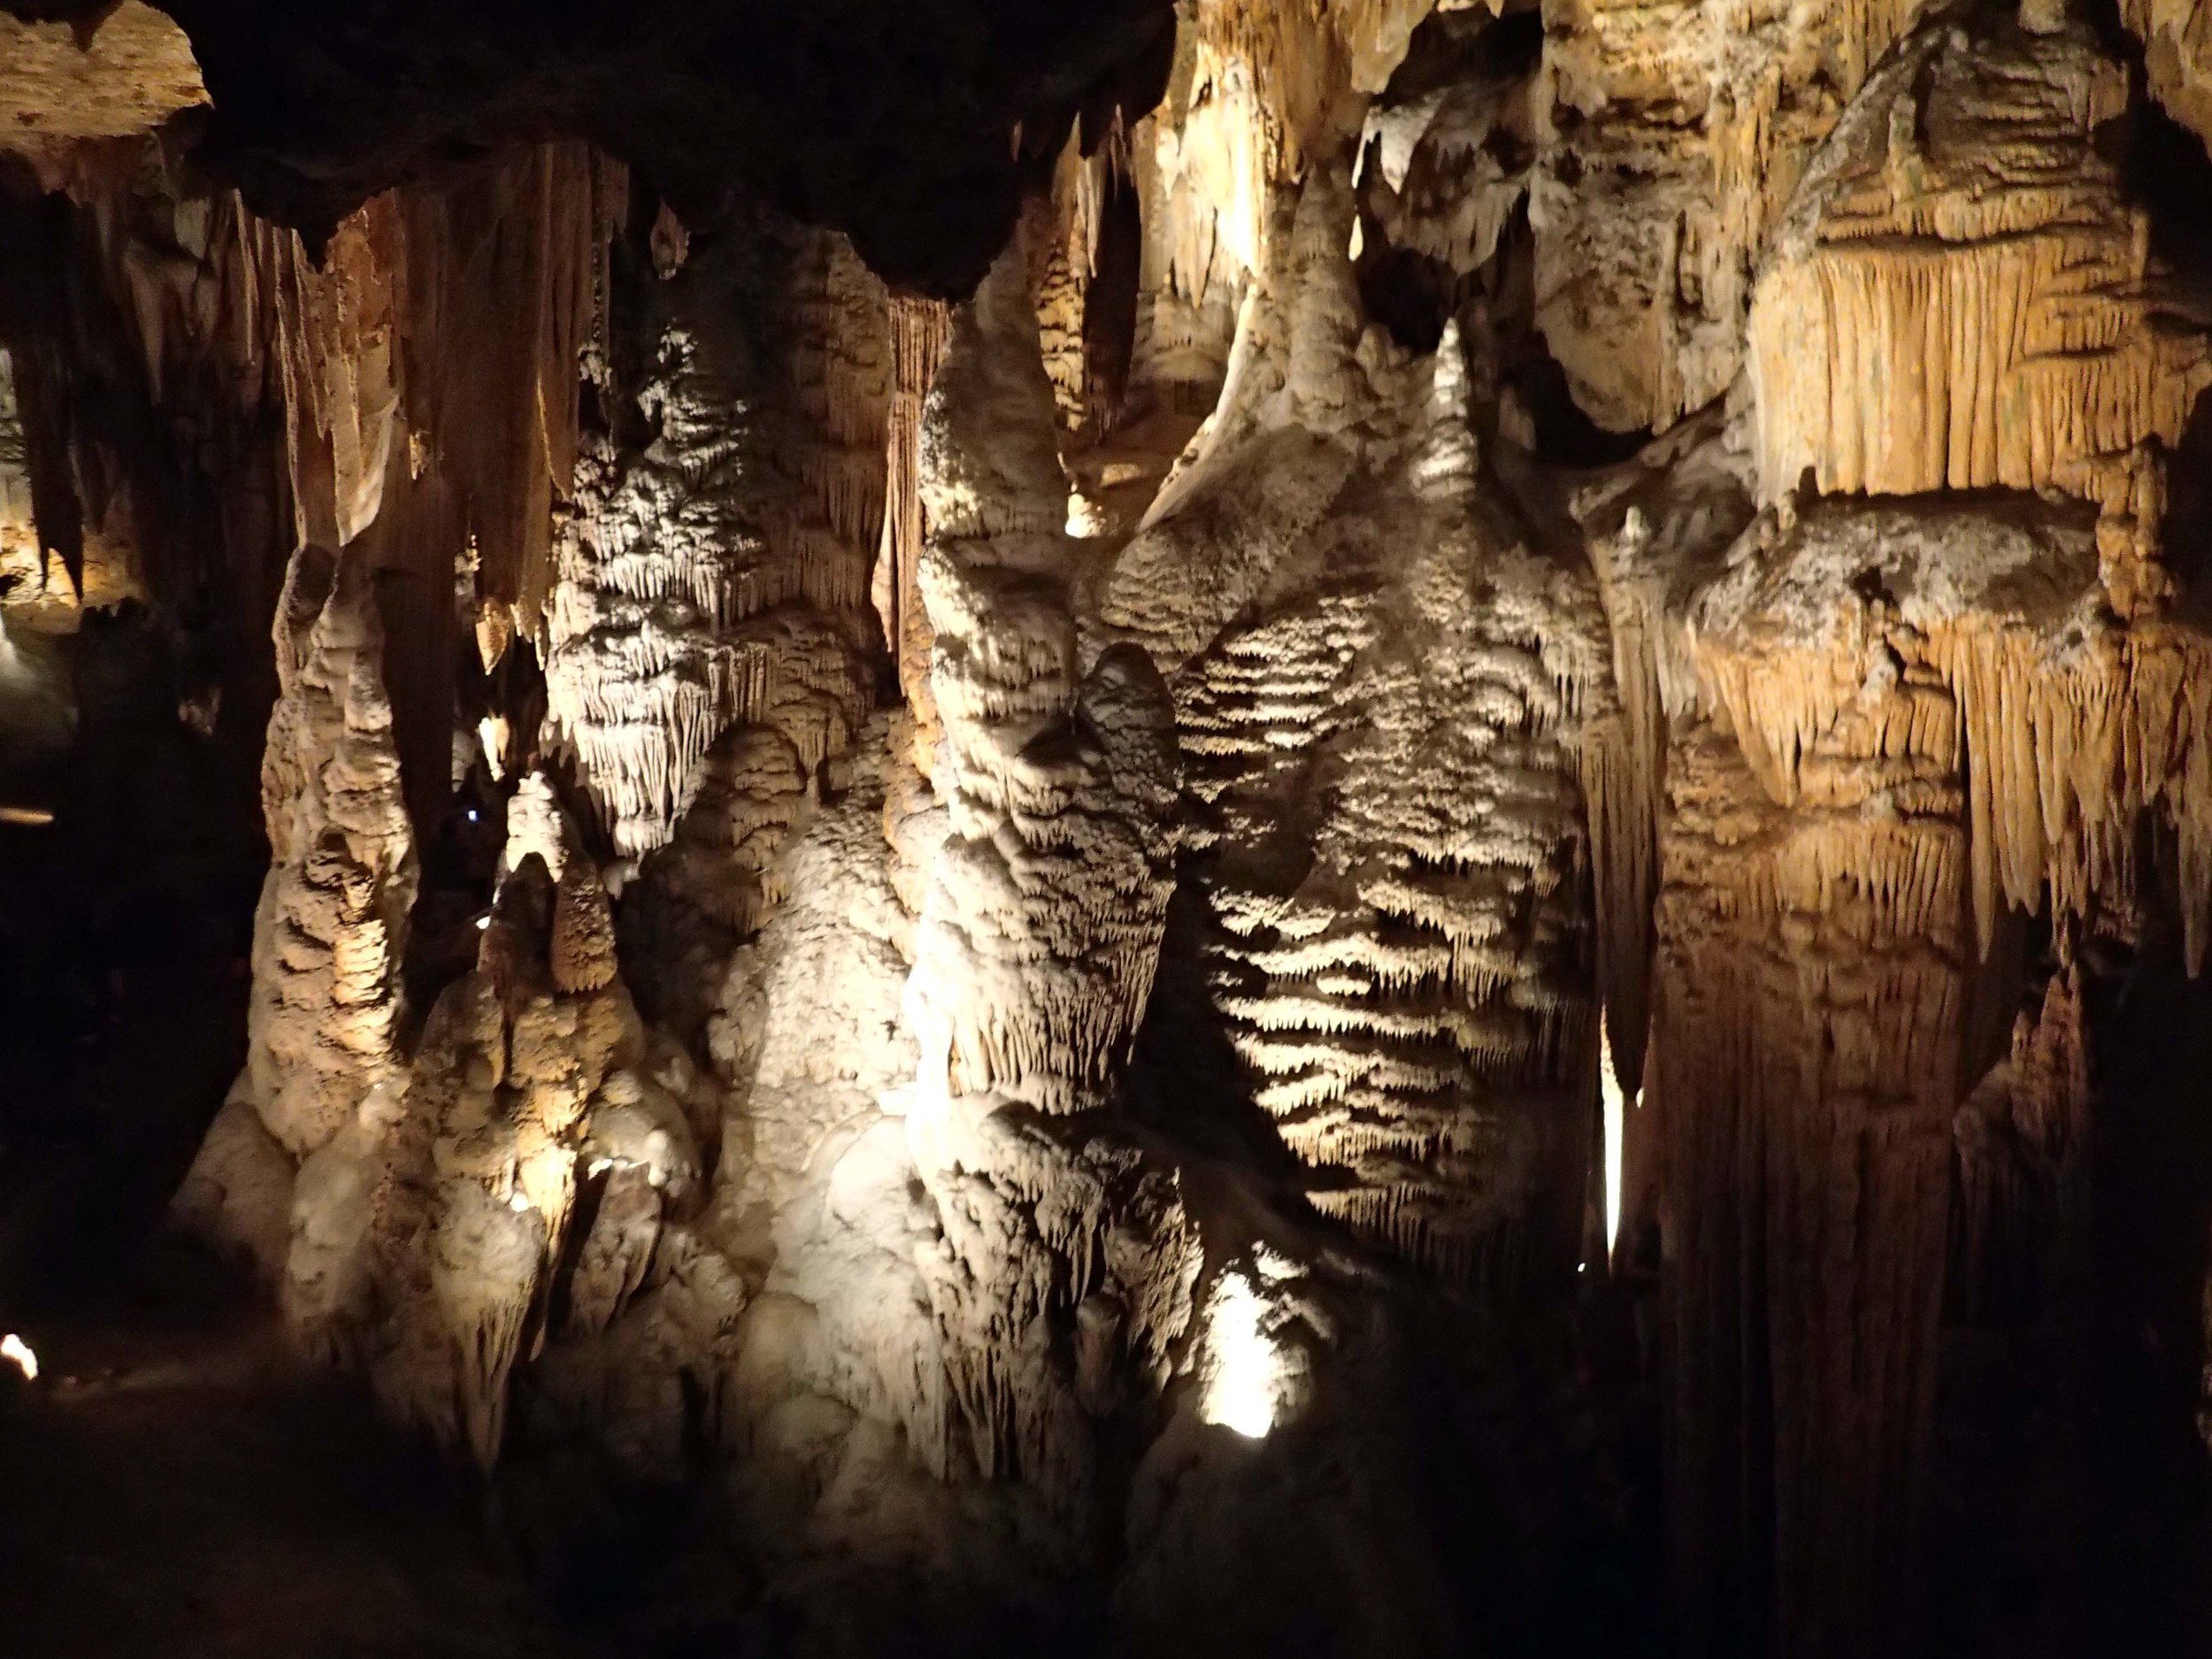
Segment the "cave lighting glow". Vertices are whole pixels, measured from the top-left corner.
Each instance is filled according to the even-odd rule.
[[[480,719],[478,726],[478,735],[480,748],[489,775],[495,782],[502,781],[505,773],[505,760],[510,727],[503,716],[489,715]],[[472,811],[470,818],[474,820],[475,815]]]
[[[21,1373],[27,1381],[35,1380],[39,1374],[39,1363],[35,1354],[27,1342],[16,1333],[9,1333],[0,1338],[0,1359],[12,1363]]]
[[[1263,1304],[1240,1273],[1225,1274],[1212,1299],[1208,1335],[1213,1363],[1202,1409],[1203,1421],[1226,1427],[1248,1439],[1263,1439],[1274,1425],[1281,1392],[1282,1367],[1277,1347],[1263,1328]]]
[[[1621,1218],[1625,1118],[1631,1105],[1640,1108],[1640,1088],[1632,1102],[1624,1094],[1617,1074],[1609,1035],[1609,1010],[1601,1010],[1601,1064],[1605,1169],[1605,1217],[1607,1255],[1609,1263],[1615,1254]]]

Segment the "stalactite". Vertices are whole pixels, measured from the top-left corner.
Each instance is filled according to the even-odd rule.
[[[339,227],[324,259],[311,261],[296,234],[250,217],[240,220],[250,304],[269,318],[273,355],[284,374],[295,504],[301,541],[341,546],[376,520],[395,453],[411,483],[430,470],[449,480],[456,498],[441,537],[442,578],[469,538],[480,543],[481,600],[514,608],[529,633],[549,588],[555,512],[566,502],[576,449],[574,380],[579,356],[603,327],[604,248],[624,188],[621,173],[574,143],[527,150],[442,190],[399,191],[378,196]]]
[[[1370,109],[1359,138],[1360,177],[1363,200],[1389,245],[1417,253],[1456,273],[1476,273],[1490,263],[1516,209],[1527,198],[1531,172],[1524,160],[1545,139],[1538,77],[1476,76],[1400,101],[1380,100]]]
[[[88,268],[67,294],[79,365],[52,388],[94,552],[124,558],[157,599],[187,607],[217,593],[240,634],[265,626],[286,555],[301,545],[353,549],[380,573],[388,687],[409,800],[421,834],[442,810],[450,773],[456,569],[466,553],[503,628],[534,630],[547,583],[549,541],[573,472],[576,363],[604,300],[600,267],[619,173],[580,142],[544,145],[490,158],[449,181],[379,195],[338,226],[319,264],[295,232],[263,219],[150,147],[115,176],[87,180],[71,221]],[[256,718],[271,693],[242,663],[227,671],[235,706]],[[118,419],[142,398],[142,418]]]
[[[1803,166],[1888,47],[1911,27],[1919,8],[1902,0],[1878,0],[1786,15],[1742,0],[1706,0],[1692,4],[1608,1],[1563,9],[1549,31],[1543,61],[1552,108],[1540,124],[1527,187],[1536,243],[1537,319],[1578,403],[1601,425],[1617,430],[1666,426],[1724,393],[1743,362],[1749,280]]]
[[[1749,334],[1763,495],[1772,500],[1810,468],[1822,489],[1905,494],[1944,488],[2080,487],[2069,468],[2153,441],[2172,446],[2212,371],[2204,335],[2166,312],[2148,257],[2147,221],[2122,197],[2116,170],[2096,151],[2092,134],[2126,107],[2126,76],[2080,25],[1978,42],[1954,26],[1930,26],[1872,79],[1809,167],[1754,297]]]
[[[949,308],[941,303],[901,296],[890,301],[893,383],[887,424],[887,482],[884,529],[875,578],[877,608],[895,658],[900,686],[913,713],[913,756],[925,777],[932,767],[938,728],[929,680],[932,634],[918,580],[926,533],[918,479],[922,414],[949,334]]]
[[[782,720],[809,770],[847,742],[863,695],[855,626],[864,601],[869,554],[887,518],[875,468],[886,441],[886,354],[879,349],[881,295],[827,237],[763,227],[763,245],[695,252],[674,275],[649,281],[640,325],[650,334],[645,382],[620,391],[655,427],[652,442],[625,449],[612,434],[595,438],[576,533],[560,551],[560,579],[549,613],[549,725],[577,751],[585,781],[620,853],[639,856],[666,843],[697,792],[699,762],[732,726]],[[796,311],[793,333],[779,336],[773,319]]]

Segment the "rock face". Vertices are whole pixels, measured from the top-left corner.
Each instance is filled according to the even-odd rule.
[[[2002,28],[1978,38],[1962,27],[1922,29],[1882,66],[1809,165],[1754,293],[1749,334],[1762,493],[1769,500],[1811,470],[1820,491],[1909,494],[1950,488],[2080,487],[2140,445],[2172,448],[2211,373],[2202,334],[2162,307],[2146,212],[2131,209],[2093,137],[2126,110],[2127,71],[2103,55],[2085,26]]]
[[[126,0],[75,22],[41,18],[38,9],[0,19],[0,123],[8,152],[27,163],[51,186],[86,142],[141,137],[184,110],[199,109],[208,102],[199,67],[183,32],[171,18],[141,0]]]
[[[589,3],[549,17],[488,4],[454,8],[413,4],[369,18],[259,0],[181,0],[169,7],[207,81],[214,111],[200,153],[262,211],[326,234],[373,195],[442,161],[557,130],[595,138],[697,213],[711,214],[734,179],[854,236],[887,274],[941,293],[971,286],[1012,226],[1023,179],[1048,173],[1071,117],[1155,97],[1171,40],[1171,9],[1162,0],[1117,0],[1041,19],[1021,6],[939,0],[919,13],[871,4],[779,4],[739,14],[703,0],[653,0],[642,6]],[[83,22],[108,10],[96,0],[20,0],[8,10]]]
[[[174,1208],[272,1286],[294,1341],[514,1491],[545,1535],[681,1492],[694,1573],[697,1642],[818,1652],[1056,1646],[1407,1654],[1628,1651],[1662,1627],[1684,1656],[1916,1653],[1995,1596],[1972,1563],[2029,1543],[2016,1485],[2094,1512],[2208,1474],[2093,1470],[2109,1376],[2144,1372],[2145,1445],[2195,1432],[2212,1179],[2175,1154],[2191,1048],[2141,1010],[2186,1006],[2212,931],[2212,641],[2201,604],[2208,203],[2192,16],[2131,5],[2115,27],[2054,4],[1951,9],[1207,0],[1037,10],[934,0],[890,23],[872,5],[377,10],[178,0],[0,32],[0,135],[44,194],[0,201],[0,527],[12,573],[119,572],[162,617],[223,641],[219,737],[259,765],[271,864],[254,932],[247,1063]],[[2062,1442],[1969,1479],[1947,1448],[2041,1440],[1959,1384],[1991,1348],[2055,1360]],[[2052,1589],[2035,1622],[2102,1628]]]

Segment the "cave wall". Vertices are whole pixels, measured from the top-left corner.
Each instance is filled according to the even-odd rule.
[[[2047,1331],[2079,1311],[2099,1160],[2136,1156],[2153,1085],[2111,1062],[2124,951],[2190,985],[2212,922],[2212,667],[2196,589],[2207,265],[2177,205],[2207,185],[2187,19],[2147,11],[1432,4],[1119,5],[1052,21],[944,4],[904,25],[914,61],[817,48],[866,34],[863,5],[730,21],[657,3],[618,43],[594,18],[357,20],[185,0],[85,22],[9,21],[0,107],[27,110],[0,199],[0,497],[25,605],[132,593],[214,641],[222,739],[258,772],[270,863],[252,927],[245,1058],[176,1210],[265,1279],[302,1350],[371,1379],[393,1414],[541,1499],[545,1528],[639,1485],[712,1492],[709,1532],[812,1646],[887,1640],[849,1589],[878,1574],[932,1626],[979,1641],[1011,1615],[1272,1651],[1302,1624],[1329,1652],[1519,1651],[1666,1629],[1681,1654],[1911,1652],[1948,1592],[1921,1570],[1961,1333]],[[2138,1243],[2200,1289],[2202,1240]],[[1656,1559],[1641,1605],[1579,1595]]]

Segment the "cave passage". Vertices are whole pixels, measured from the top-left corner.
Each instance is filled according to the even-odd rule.
[[[1309,1655],[1366,1659],[2065,1659],[2212,1652],[2212,627],[2200,533],[2212,368],[2212,80],[2185,6],[1993,0],[1747,17],[1724,0],[1566,8],[1438,0],[803,0],[280,5],[274,0],[0,0],[0,1647],[24,1659]]]

